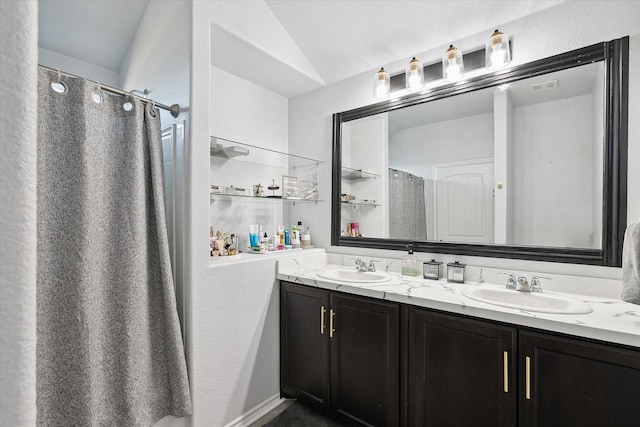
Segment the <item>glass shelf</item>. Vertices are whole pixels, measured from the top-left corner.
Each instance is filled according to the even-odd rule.
[[[361,207],[377,207],[382,206],[382,205],[378,203],[366,202],[341,202],[342,206],[353,206],[354,208]]]
[[[343,180],[348,180],[353,181],[371,179],[376,179],[381,177],[381,175],[373,172],[365,171],[361,169],[354,169],[346,167],[342,167],[342,174],[341,176]]]
[[[266,148],[213,136],[211,136],[210,147],[210,155],[216,157],[227,159],[231,159],[264,165],[269,165],[283,168],[283,164],[270,164],[275,159],[286,159],[291,163],[287,166],[290,170],[298,167],[313,166],[317,166],[324,163],[320,160],[283,152],[277,150]],[[255,161],[255,157],[251,154],[258,154],[259,159]]]
[[[294,203],[298,202],[307,203],[314,202],[316,203],[324,201],[320,199],[312,199],[290,198],[275,197],[261,196],[253,196],[237,194],[210,194],[210,201],[221,201],[223,200],[228,201],[234,199],[244,199],[253,201],[257,200],[268,201],[279,201],[289,203]]]

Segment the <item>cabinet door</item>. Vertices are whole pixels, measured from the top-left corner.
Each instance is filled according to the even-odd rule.
[[[516,424],[515,329],[475,320],[435,313],[411,307],[409,313],[409,426],[512,426]]]
[[[572,339],[555,337],[531,332],[520,332],[520,387],[521,391],[520,408],[520,425],[524,427],[533,426],[601,426],[605,427],[640,426],[640,351],[605,346]]]
[[[331,299],[334,332],[331,341],[331,363],[332,367],[331,390],[333,412],[365,425],[386,426],[396,427],[399,423],[399,307],[397,304],[344,295],[332,294]]]
[[[289,283],[281,282],[280,292],[281,310],[281,319],[280,323],[281,335],[281,390],[283,394],[320,406],[327,410],[330,410],[329,388],[330,364],[328,318],[329,312],[329,292],[304,286]]]

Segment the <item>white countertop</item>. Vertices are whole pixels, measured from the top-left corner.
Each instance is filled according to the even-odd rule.
[[[594,310],[588,314],[551,314],[507,308],[470,299],[462,294],[464,289],[477,286],[503,288],[505,286],[484,283],[480,285],[451,283],[404,276],[396,272],[386,272],[393,278],[389,281],[381,283],[342,283],[319,277],[317,273],[328,268],[345,268],[339,265],[328,265],[326,255],[321,253],[278,260],[277,279],[315,287],[417,306],[545,330],[558,332],[570,335],[626,345],[640,348],[640,306],[624,302],[618,299],[572,294],[565,294],[589,304]]]

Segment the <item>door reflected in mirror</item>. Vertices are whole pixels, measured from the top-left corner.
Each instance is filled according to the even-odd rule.
[[[353,120],[341,123],[341,152],[342,156],[340,230],[342,236],[459,243],[597,249],[602,249],[605,86],[604,62],[600,61],[542,75]],[[356,223],[358,234],[353,233]]]

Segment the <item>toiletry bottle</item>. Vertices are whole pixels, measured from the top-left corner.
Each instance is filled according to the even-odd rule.
[[[278,228],[279,244],[280,244],[284,246],[285,242],[284,228],[282,226],[278,226]]]
[[[285,246],[291,245],[290,240],[290,234],[288,229],[284,229],[284,242]]]
[[[293,249],[297,249],[300,248],[300,233],[297,227],[294,225],[292,228],[291,244]]]
[[[302,234],[301,239],[301,246],[304,248],[309,248],[311,245],[311,240],[310,231],[309,227],[307,227],[305,232]]]
[[[401,269],[402,275],[411,276],[415,277],[420,275],[419,268],[420,265],[418,261],[415,257],[413,253],[413,245],[409,244],[406,248],[408,249],[408,255],[402,259],[401,264]]]

